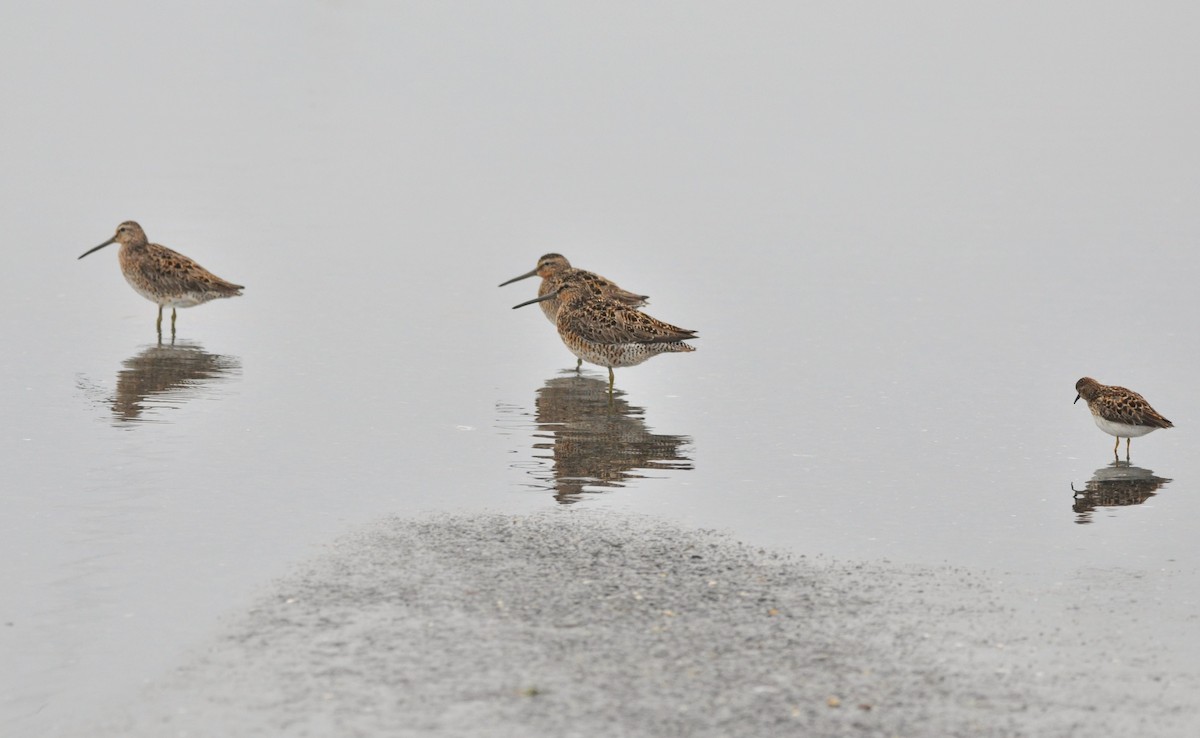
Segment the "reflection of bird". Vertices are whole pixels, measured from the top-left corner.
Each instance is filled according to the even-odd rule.
[[[551,378],[536,394],[536,417],[539,430],[549,442],[535,444],[534,448],[552,451],[552,480],[556,499],[562,503],[576,502],[588,487],[621,487],[629,480],[643,477],[637,470],[692,470],[691,460],[682,454],[682,448],[692,442],[688,436],[655,434],[648,431],[643,418],[643,409],[628,405],[619,391],[610,403],[603,380],[579,376]]]
[[[606,296],[597,296],[578,282],[566,281],[552,293],[520,304],[513,309],[558,297],[563,301],[557,313],[556,323],[560,338],[578,358],[609,369],[609,392],[611,396],[614,380],[613,368],[637,365],[660,353],[696,351],[694,347],[683,342],[697,337],[694,330],[680,328],[659,320]]]
[[[117,374],[115,396],[112,401],[112,408],[117,424],[124,424],[139,421],[151,398],[160,400],[161,405],[180,404],[199,395],[204,384],[236,372],[241,368],[237,358],[206,353],[199,345],[184,343],[179,345],[157,345],[148,347],[123,362],[124,368]]]
[[[542,278],[538,292],[538,297],[545,297],[568,281],[577,282],[596,296],[608,296],[617,301],[632,307],[639,307],[647,304],[648,296],[635,294],[622,289],[609,280],[592,272],[572,267],[565,257],[556,253],[542,255],[534,270],[499,284],[502,286],[537,275]],[[540,303],[542,311],[551,323],[555,323],[561,301],[557,294]],[[581,367],[582,359],[578,359],[576,369]]]
[[[168,306],[172,308],[171,321],[172,335],[175,331],[176,308],[185,308],[201,304],[217,298],[239,296],[243,287],[220,279],[189,258],[163,246],[149,242],[139,223],[127,221],[120,224],[112,238],[82,254],[80,259],[112,243],[120,243],[119,258],[120,268],[127,281],[137,293],[159,306],[156,328],[161,335],[162,309]]]
[[[1076,385],[1077,392],[1076,403],[1081,397],[1085,400],[1097,426],[1104,432],[1116,437],[1113,456],[1117,456],[1120,438],[1125,438],[1127,442],[1127,460],[1129,456],[1129,448],[1132,437],[1140,437],[1160,428],[1171,428],[1173,424],[1153,409],[1141,395],[1124,387],[1103,385],[1087,376],[1079,380]]]
[[[1072,484],[1074,498],[1073,509],[1077,514],[1076,522],[1082,524],[1091,523],[1091,513],[1097,507],[1115,507],[1141,504],[1154,495],[1159,489],[1172,480],[1155,476],[1151,470],[1127,465],[1115,460],[1111,465],[1097,469],[1092,479],[1086,483],[1082,490],[1076,490]]]

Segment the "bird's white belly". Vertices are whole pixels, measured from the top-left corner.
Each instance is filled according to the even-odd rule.
[[[1152,426],[1138,426],[1115,422],[1105,419],[1098,415],[1093,415],[1094,419],[1097,426],[1106,433],[1121,438],[1141,437],[1157,429]]]

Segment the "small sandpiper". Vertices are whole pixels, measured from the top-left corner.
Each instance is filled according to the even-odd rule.
[[[581,360],[609,368],[609,394],[612,395],[614,380],[613,368],[637,365],[658,354],[670,352],[692,352],[696,349],[683,341],[696,338],[696,331],[677,327],[654,318],[607,295],[597,296],[581,281],[568,280],[551,293],[516,305],[513,309],[558,298],[561,303],[555,321],[560,337],[569,350]]]
[[[606,296],[631,307],[640,307],[647,304],[648,296],[635,294],[621,288],[611,281],[595,273],[572,267],[565,256],[555,253],[549,253],[540,257],[535,268],[531,271],[503,282],[498,286],[504,286],[534,276],[542,277],[538,292],[539,298],[546,298],[539,305],[550,323],[555,324],[562,299],[556,295],[547,297],[569,281],[579,283],[597,297]],[[576,369],[582,366],[582,359],[578,359]]]
[[[81,255],[80,259],[112,243],[120,243],[119,262],[124,277],[137,293],[159,306],[156,329],[161,337],[162,312],[164,307],[171,306],[171,333],[175,334],[176,308],[192,307],[214,299],[240,296],[244,286],[228,282],[214,275],[189,258],[161,245],[149,242],[141,226],[134,221],[125,221],[119,225],[113,237]]]
[[[1139,394],[1124,387],[1104,385],[1089,377],[1083,377],[1076,383],[1077,395],[1075,403],[1081,398],[1085,400],[1096,424],[1102,431],[1116,437],[1113,457],[1117,457],[1121,437],[1127,440],[1126,460],[1129,459],[1131,438],[1143,436],[1157,429],[1173,427],[1173,423],[1160,414]]]

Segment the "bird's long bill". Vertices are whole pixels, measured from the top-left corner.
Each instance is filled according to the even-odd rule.
[[[103,243],[87,251],[78,257],[77,260],[82,258],[115,242],[115,237],[114,239],[110,239]]]
[[[1077,403],[1081,396],[1082,395],[1077,394],[1077,396],[1073,402],[1073,404]]]
[[[514,306],[512,309],[516,309],[525,306],[551,299],[557,296],[561,290],[557,290],[543,296],[532,299]]]
[[[504,286],[527,278],[532,277],[537,275],[537,268],[531,271],[503,282],[499,286]]]

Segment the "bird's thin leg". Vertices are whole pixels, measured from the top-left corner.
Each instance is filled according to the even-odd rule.
[[[176,328],[175,329],[176,323],[176,310],[173,306],[171,317],[171,329],[172,337],[174,337]]]
[[[612,397],[615,377],[614,375],[613,368],[609,366],[609,385],[608,389],[610,398]]]
[[[581,371],[582,362],[582,358],[577,358],[577,364],[576,369],[577,373]]]
[[[162,311],[163,307],[162,305],[159,305],[158,310],[158,315],[156,323],[156,329],[157,333],[161,336]]]
[[[1126,439],[1127,443],[1127,451],[1126,460],[1129,461],[1130,457],[1130,452],[1131,436]],[[1118,441],[1119,443],[1119,438]]]

